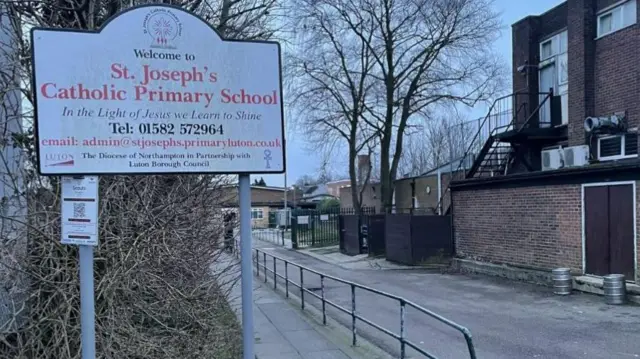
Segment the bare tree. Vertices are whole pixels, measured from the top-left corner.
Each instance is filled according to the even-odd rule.
[[[488,45],[496,38],[500,25],[497,13],[493,11],[493,0],[320,0],[320,4],[331,8],[340,15],[341,22],[366,45],[366,52],[373,56],[375,64],[376,87],[382,95],[374,105],[367,108],[369,116],[363,117],[380,137],[380,173],[383,207],[389,207],[392,201],[393,183],[396,177],[404,143],[404,134],[413,116],[443,102],[460,103],[472,106],[477,102],[488,99],[500,84],[502,70]]]
[[[479,120],[467,120],[463,117],[454,114],[452,118],[440,117],[423,119],[421,125],[415,125],[416,129],[409,135],[405,136],[405,142],[399,166],[400,173],[411,176],[418,176],[428,171],[452,162],[454,167],[470,146],[473,137],[478,130]]]
[[[294,185],[300,188],[302,188],[306,186],[315,185],[317,184],[317,179],[310,175],[303,175],[297,179]]]
[[[292,103],[298,111],[296,117],[301,123],[308,140],[315,144],[315,148],[335,154],[337,148],[346,147],[348,155],[348,164],[354,207],[359,210],[361,202],[357,190],[356,156],[362,151],[369,149],[377,134],[363,119],[369,102],[374,100],[371,92],[374,87],[371,74],[375,64],[372,51],[367,47],[367,42],[373,41],[373,32],[361,38],[355,35],[344,22],[342,10],[336,5],[341,1],[292,0],[290,20],[296,35],[295,47],[288,55],[288,63],[291,93],[295,94]],[[350,7],[349,12],[358,12],[355,4],[343,3]]]
[[[238,280],[235,268],[222,253],[223,215],[227,209],[223,195],[230,176],[111,176],[100,178],[100,244],[95,251],[96,324],[97,350],[100,358],[210,358],[233,359],[241,356],[240,327],[227,302],[229,283]],[[8,308],[11,318],[0,318],[0,358],[44,358],[67,359],[80,357],[80,337],[77,247],[60,245],[60,186],[57,177],[42,178],[35,171],[33,120],[30,45],[22,30],[34,25],[61,28],[92,29],[101,26],[108,18],[129,7],[148,2],[117,0],[45,0],[41,1],[14,1],[0,3],[9,13],[0,19],[2,30],[10,35],[11,45],[0,44],[0,102],[15,106],[0,112],[2,133],[0,171],[3,199],[25,210],[23,214],[1,209],[0,214],[0,282],[11,296],[6,308],[0,308],[0,314]],[[266,39],[274,34],[273,17],[280,12],[275,0],[219,1],[186,0],[170,2],[201,15],[227,37],[255,39]],[[25,99],[21,108],[20,101],[6,101],[18,88]],[[25,130],[13,125],[13,121],[23,124]]]

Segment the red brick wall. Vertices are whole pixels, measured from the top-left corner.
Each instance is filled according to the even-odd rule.
[[[564,185],[493,189],[453,190],[453,202],[454,237],[457,255],[464,258],[493,263],[536,268],[546,270],[561,267],[569,267],[582,274],[582,186],[578,184]],[[636,238],[636,282],[640,284],[640,241]],[[640,181],[636,181],[636,216],[640,215]],[[640,218],[636,218],[636,236],[640,231]]]
[[[627,118],[629,122],[629,127],[634,127],[638,125],[638,119],[640,115],[640,104],[638,100],[640,91],[638,84],[638,63],[640,59],[640,36],[638,25],[634,25],[596,40],[595,65],[595,89],[594,93],[595,107],[594,114],[600,116],[610,115],[619,111],[627,111]]]
[[[640,57],[640,25],[637,24],[597,39],[597,11],[618,2],[617,0],[570,0],[538,16],[529,16],[512,25],[513,51],[513,90],[546,91],[538,88],[537,69],[530,70],[528,78],[515,70],[526,62],[536,65],[539,60],[539,42],[548,36],[566,27],[568,34],[568,65],[569,87],[568,101],[569,123],[568,127],[569,145],[582,145],[587,143],[583,125],[587,116],[607,116],[619,111],[627,111],[630,127],[640,125],[640,104],[637,100],[640,89],[640,84],[637,79],[639,74],[637,64]],[[537,99],[533,97],[529,100],[519,97],[518,103],[528,101],[532,109],[537,103]]]
[[[638,239],[638,234],[640,234],[640,221],[638,217],[640,214],[640,192],[639,188],[640,184],[640,181],[637,181],[636,184],[636,248],[637,252],[636,257],[636,283],[640,284],[640,239]]]
[[[514,93],[519,91],[529,93],[529,96],[521,95],[517,97],[515,106],[518,107],[526,103],[528,107],[529,111],[519,111],[518,122],[522,123],[528,118],[529,112],[534,110],[538,105],[539,101],[537,93],[541,91],[545,92],[549,89],[539,89],[538,82],[538,69],[534,67],[525,68],[525,74],[517,71],[519,66],[527,64],[535,67],[539,62],[539,42],[543,40],[567,27],[567,3],[563,3],[538,16],[529,16],[520,20],[512,25],[512,84]]]
[[[568,130],[570,146],[585,144],[585,134],[583,125],[586,117],[594,115],[594,99],[595,45],[597,12],[594,0],[570,0],[568,4],[568,19],[567,23],[568,39],[568,76],[569,82],[568,105],[569,117]]]
[[[581,185],[561,185],[518,188],[466,190],[453,192],[453,202],[454,236],[457,255],[464,258],[502,264],[537,268],[547,270],[559,267],[569,267],[577,271],[582,272],[581,196]]]

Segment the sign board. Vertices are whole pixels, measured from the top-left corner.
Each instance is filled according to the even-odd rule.
[[[98,242],[98,177],[94,176],[80,177],[79,178],[64,176],[61,184],[62,192],[61,213],[62,221],[62,233],[61,244],[90,245],[96,246]]]
[[[297,224],[309,224],[309,216],[297,216]]]
[[[329,215],[327,214],[323,214],[325,215],[321,215],[320,218],[321,221],[328,221],[329,219]]]
[[[279,43],[271,42],[225,41],[203,20],[181,9],[167,6],[142,6],[122,12],[96,32],[36,28],[31,32],[36,113],[36,131],[40,174],[47,175],[166,174],[173,173],[283,173],[285,168],[283,112],[280,51]]]

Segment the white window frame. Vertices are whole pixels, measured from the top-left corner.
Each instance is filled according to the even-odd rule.
[[[603,161],[608,161],[624,159],[633,158],[638,158],[638,153],[629,155],[626,154],[626,135],[633,133],[637,135],[636,131],[629,131],[628,133],[598,137],[597,142],[597,156],[598,160]],[[613,138],[617,137],[621,137],[621,142],[620,147],[621,145],[620,155],[602,157],[600,152],[601,146],[601,140]]]
[[[568,76],[568,53],[566,52],[558,55],[557,56],[557,63],[556,61],[557,69],[556,67],[557,73],[557,82],[558,86],[568,84],[569,81]],[[562,75],[563,73],[563,65],[564,65],[567,71],[566,72],[566,77],[563,82],[563,79]],[[558,92],[560,92],[559,90],[558,88]]]
[[[544,62],[544,61],[549,59],[553,59],[557,52],[555,48],[554,47],[556,44],[554,40],[556,36],[553,36],[539,43],[539,51],[540,63]],[[550,42],[552,51],[551,55],[547,56],[548,57],[543,57],[543,51],[542,51],[545,44],[546,44]]]
[[[568,53],[568,40],[567,29],[564,29],[558,32],[557,32],[545,39],[539,43],[539,66],[545,66],[551,63],[555,62],[556,58],[563,54]],[[542,50],[545,44],[551,43],[552,52],[550,56],[544,57]],[[561,41],[563,34],[565,37],[564,41],[566,48],[562,49],[560,48],[562,41]]]
[[[259,220],[264,219],[264,214],[262,208],[251,208],[252,215],[251,216],[252,220]],[[254,217],[253,212],[254,214],[254,212],[258,214]]]
[[[597,27],[597,35],[596,39],[599,39],[603,37],[621,30],[634,25],[637,23],[637,0],[623,0],[608,7],[604,9],[600,12],[597,15],[596,23]],[[601,18],[602,18],[608,15],[612,15],[612,22],[616,17],[619,23],[618,27],[612,28],[612,30],[607,32],[602,32],[601,27]],[[630,3],[635,3],[636,12],[632,11],[634,17],[632,23],[624,23],[625,17],[625,11],[628,11]]]
[[[539,45],[539,54],[540,60],[538,66],[539,73],[544,68],[551,65],[555,66],[554,82],[553,87],[555,96],[559,94],[559,87],[562,85],[568,84],[568,75],[564,82],[560,82],[561,78],[561,72],[562,58],[567,58],[568,50],[568,37],[567,28],[555,33],[541,42]],[[547,43],[551,43],[552,49],[552,55],[545,58],[542,57],[542,46]],[[560,48],[562,42],[561,40],[564,35],[565,48]],[[548,89],[539,88],[540,92],[546,92]]]

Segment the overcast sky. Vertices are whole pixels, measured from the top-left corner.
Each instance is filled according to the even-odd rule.
[[[497,8],[502,14],[504,27],[501,38],[492,45],[504,58],[506,64],[511,68],[511,24],[527,16],[540,14],[563,2],[559,0],[495,0]],[[287,131],[287,146],[286,150],[287,162],[287,184],[291,185],[300,177],[306,174],[315,175],[318,173],[322,158],[305,150],[306,147],[303,135],[291,131]],[[284,186],[284,175],[270,175],[268,176],[263,176],[266,182],[270,186]],[[483,115],[482,110],[471,111],[471,118],[479,117]],[[340,154],[336,154],[335,158],[340,158]],[[336,171],[341,170],[337,168],[332,169]],[[347,171],[346,170],[339,171],[343,173]],[[338,161],[343,163],[346,161]]]

